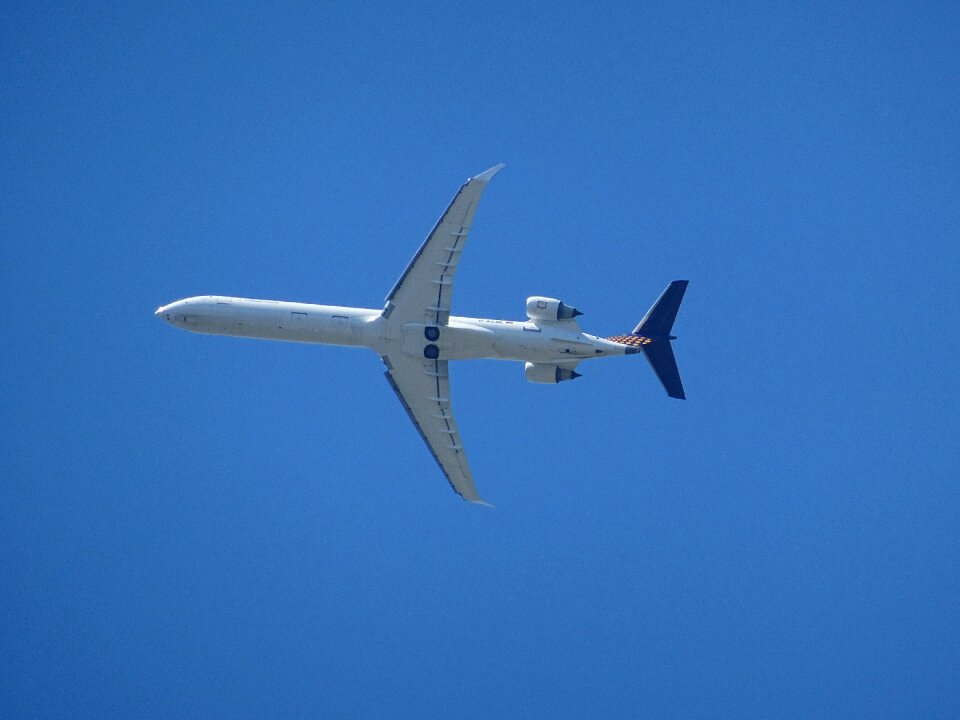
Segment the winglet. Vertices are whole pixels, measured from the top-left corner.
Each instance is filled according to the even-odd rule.
[[[478,505],[489,508],[495,508],[494,505],[483,500],[479,498],[475,500],[469,500],[467,501],[473,504]]]
[[[471,178],[471,180],[475,180],[484,183],[488,182],[495,174],[505,167],[505,164],[501,163]]]

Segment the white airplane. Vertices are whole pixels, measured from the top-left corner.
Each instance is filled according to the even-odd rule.
[[[688,282],[684,280],[671,282],[631,334],[602,338],[582,332],[575,318],[583,313],[557,299],[536,296],[526,299],[527,320],[496,320],[451,316],[453,280],[481,194],[502,164],[466,180],[389,293],[382,310],[215,296],[189,297],[158,308],[154,315],[177,327],[198,333],[368,348],[379,354],[386,367],[385,376],[455,492],[467,501],[484,504],[477,493],[451,407],[448,361],[485,358],[525,362],[525,377],[529,382],[553,384],[579,377],[575,369],[582,360],[643,353],[670,397],[685,397],[671,345],[671,329]]]

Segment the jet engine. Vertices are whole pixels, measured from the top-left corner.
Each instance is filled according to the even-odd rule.
[[[534,320],[553,322],[570,319],[583,314],[582,312],[573,307],[566,305],[560,300],[538,296],[528,297],[526,304],[526,312],[529,319]]]
[[[569,369],[560,367],[553,364],[533,363],[527,362],[525,365],[525,379],[530,382],[544,384],[555,384],[563,381],[577,379],[581,374]]]

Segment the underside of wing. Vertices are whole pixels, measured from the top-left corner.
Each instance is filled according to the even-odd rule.
[[[387,369],[385,376],[446,477],[454,490],[466,500],[477,503],[484,503],[477,494],[458,430],[453,417],[450,402],[448,364],[445,360],[413,358],[405,355],[394,358],[382,357]]]
[[[466,181],[436,224],[387,296],[383,316],[403,322],[420,322],[437,326],[447,324],[450,314],[453,279],[480,198],[487,181],[504,166],[498,165]]]

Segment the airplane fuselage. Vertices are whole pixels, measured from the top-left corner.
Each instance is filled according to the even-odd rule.
[[[201,296],[180,300],[158,309],[155,314],[176,327],[198,333],[319,344],[368,348],[383,356],[399,351],[408,356],[455,360],[481,358],[537,363],[563,363],[605,356],[631,354],[636,349],[582,332],[574,322],[547,323],[530,320],[516,321],[451,316],[446,326],[438,327],[416,322],[396,323],[384,317],[382,310],[217,296]]]
[[[601,357],[644,354],[670,397],[685,397],[671,346],[673,323],[688,281],[672,281],[631,333],[604,338],[582,332],[576,319],[583,313],[555,298],[536,296],[526,298],[526,320],[504,320],[460,317],[450,314],[453,282],[483,188],[500,168],[500,164],[465,181],[385,298],[382,310],[217,296],[198,296],[179,300],[159,308],[154,314],[176,327],[199,333],[317,344],[367,348],[377,353],[385,366],[385,378],[454,491],[468,501],[481,503],[452,410],[448,361],[482,358],[523,362],[525,380],[540,384],[555,384],[580,377],[576,369],[580,361]]]

